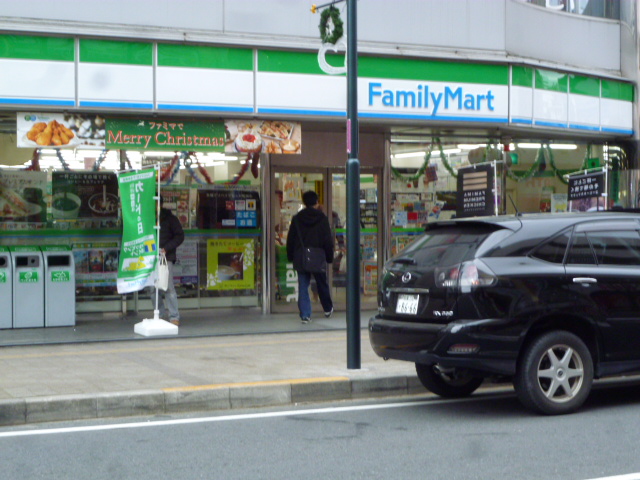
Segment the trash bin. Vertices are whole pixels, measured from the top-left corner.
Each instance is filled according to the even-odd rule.
[[[75,306],[76,302],[75,287],[75,271],[73,255],[70,247],[64,246],[41,246],[44,263],[44,272],[45,327],[74,326],[76,313]]]
[[[41,250],[36,246],[12,246],[10,248],[13,270],[13,328],[44,327],[44,291],[43,264]]]
[[[4,312],[0,316],[0,329],[8,329],[13,327],[13,314],[12,310],[13,306],[12,292],[13,288],[12,281],[12,273],[11,256],[8,247],[0,246],[0,312]]]

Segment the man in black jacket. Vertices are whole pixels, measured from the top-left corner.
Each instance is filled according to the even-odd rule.
[[[169,279],[167,291],[159,291],[160,296],[159,301],[159,308],[160,318],[164,318],[168,310],[169,320],[172,324],[179,325],[180,316],[178,308],[178,300],[177,295],[173,281],[173,275],[174,265],[176,261],[176,249],[184,242],[184,232],[179,220],[170,210],[163,207],[162,197],[160,201],[161,206],[160,215],[160,230],[159,234],[160,252],[165,254],[169,270]]]
[[[330,317],[333,311],[333,305],[327,280],[327,272],[311,273],[304,271],[299,263],[301,255],[295,253],[302,250],[303,246],[320,248],[324,249],[327,263],[332,263],[334,255],[334,242],[328,219],[324,213],[319,209],[318,196],[314,191],[307,191],[301,197],[306,208],[297,213],[292,219],[287,238],[287,256],[289,261],[293,263],[298,276],[298,306],[302,323],[309,323],[311,319],[311,302],[309,294],[309,285],[313,274],[317,285],[319,297],[326,317]]]

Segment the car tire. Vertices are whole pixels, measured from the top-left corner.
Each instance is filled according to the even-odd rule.
[[[469,396],[481,385],[484,379],[474,375],[467,369],[455,368],[450,371],[439,370],[437,365],[416,363],[416,371],[419,379],[424,387],[433,393],[440,396],[448,398],[460,398]]]
[[[574,334],[564,331],[552,331],[540,336],[527,346],[520,360],[514,382],[514,388],[521,403],[532,410],[551,415],[564,414],[574,412],[583,404],[590,392],[593,380],[593,363],[591,355],[584,342]]]

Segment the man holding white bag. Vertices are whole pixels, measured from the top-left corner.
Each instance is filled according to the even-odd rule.
[[[176,260],[176,249],[184,242],[184,232],[179,220],[170,210],[163,207],[163,199],[160,198],[160,207],[161,205],[159,220],[160,228],[159,239],[160,253],[166,256],[168,268],[168,287],[166,291],[159,290],[159,310],[160,318],[165,319],[168,310],[169,318],[169,322],[175,325],[180,325],[180,316],[178,308],[178,301],[177,294],[173,280],[173,271]],[[152,296],[152,301],[155,301],[155,296]],[[151,291],[155,292],[155,288]]]

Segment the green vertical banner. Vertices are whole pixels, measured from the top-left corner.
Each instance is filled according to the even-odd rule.
[[[154,198],[157,186],[155,169],[138,171],[119,174],[118,179],[122,213],[123,233],[117,281],[117,289],[119,294],[128,293],[141,290],[145,287],[154,285],[154,276],[157,253],[156,232],[155,228],[157,204]]]

